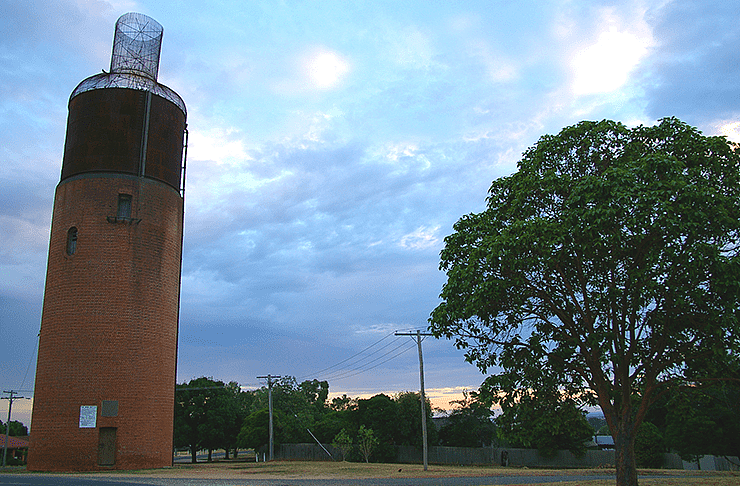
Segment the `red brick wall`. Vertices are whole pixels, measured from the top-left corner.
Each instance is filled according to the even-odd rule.
[[[117,427],[115,469],[153,468],[171,465],[172,456],[173,412],[178,323],[183,201],[176,189],[154,180],[120,174],[97,174],[67,179],[57,186],[52,224],[37,368],[28,463],[29,470],[92,470],[106,468],[98,465],[98,436],[100,427]],[[132,195],[132,221],[115,222],[119,193]],[[97,428],[79,428],[80,408],[83,404],[98,406]],[[101,417],[102,400],[117,400],[119,407],[117,417]],[[68,229],[74,226],[78,231],[76,251],[71,257],[66,251]]]

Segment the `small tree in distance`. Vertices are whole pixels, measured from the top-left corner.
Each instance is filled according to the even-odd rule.
[[[714,367],[695,367],[697,360],[721,360],[738,350],[740,295],[740,146],[721,137],[708,137],[675,118],[665,118],[657,126],[628,128],[613,121],[585,122],[563,129],[558,135],[544,136],[523,155],[516,173],[492,182],[485,212],[463,216],[446,239],[439,266],[448,274],[439,304],[430,317],[430,328],[437,337],[452,338],[484,372],[495,365],[503,369],[502,391],[515,394],[537,379],[569,393],[593,393],[615,441],[618,486],[638,485],[634,445],[639,428],[653,402],[672,388],[705,381]]]
[[[357,441],[358,447],[366,463],[369,463],[369,459],[374,449],[377,445],[379,441],[375,437],[372,429],[365,428],[362,424],[359,428],[358,433]]]
[[[348,455],[352,448],[352,439],[345,429],[342,429],[335,437],[332,443],[333,447],[339,449],[342,455],[342,460],[346,461]]]

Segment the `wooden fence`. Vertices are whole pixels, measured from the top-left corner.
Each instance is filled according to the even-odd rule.
[[[615,467],[615,451],[589,450],[582,456],[578,457],[568,451],[559,451],[552,457],[541,456],[536,449],[449,447],[433,446],[428,448],[428,463],[433,464],[458,465],[496,465],[522,467],[584,468],[600,468]],[[341,452],[329,445],[324,445],[332,457],[317,444],[282,444],[276,448],[276,458],[286,460],[323,461],[342,460]],[[678,454],[664,454],[663,468],[670,469],[738,470],[738,459],[732,457],[730,461],[722,457],[704,456],[699,464],[682,461]],[[396,463],[422,463],[422,451],[412,446],[396,446]]]

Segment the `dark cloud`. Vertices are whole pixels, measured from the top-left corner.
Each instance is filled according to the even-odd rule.
[[[723,119],[737,119],[740,115],[740,24],[737,20],[740,16],[740,2],[713,1],[674,0],[653,13],[651,20],[658,45],[653,57],[646,85],[648,101],[648,112],[651,117],[677,116],[693,124],[705,123]]]

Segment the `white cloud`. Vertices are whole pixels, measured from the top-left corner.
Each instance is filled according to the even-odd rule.
[[[740,122],[728,122],[722,123],[719,127],[719,134],[723,135],[733,142],[740,143]]]
[[[418,145],[414,143],[393,143],[384,148],[388,151],[385,156],[389,161],[398,162],[400,158],[409,157],[414,157],[419,149]]]
[[[613,92],[623,86],[629,78],[630,74],[648,52],[649,48],[649,40],[629,32],[612,31],[603,32],[596,43],[580,51],[573,60],[572,65],[574,72],[573,92],[577,95]]]
[[[573,72],[572,91],[577,95],[583,95],[614,92],[626,84],[632,72],[649,52],[654,43],[651,31],[644,19],[645,13],[644,8],[637,7],[625,13],[630,18],[621,18],[612,8],[603,9],[596,21],[600,31],[595,42],[579,50],[573,57],[570,64]]]
[[[214,161],[219,164],[223,164],[230,161],[241,160],[252,160],[252,157],[248,154],[240,137],[240,131],[236,128],[228,128],[217,127],[205,130],[201,129],[190,132],[188,144],[188,158],[198,160],[209,160]]]
[[[441,240],[437,234],[440,228],[441,227],[437,226],[430,228],[423,226],[410,233],[402,237],[399,244],[405,249],[420,250],[431,248],[438,246]]]

